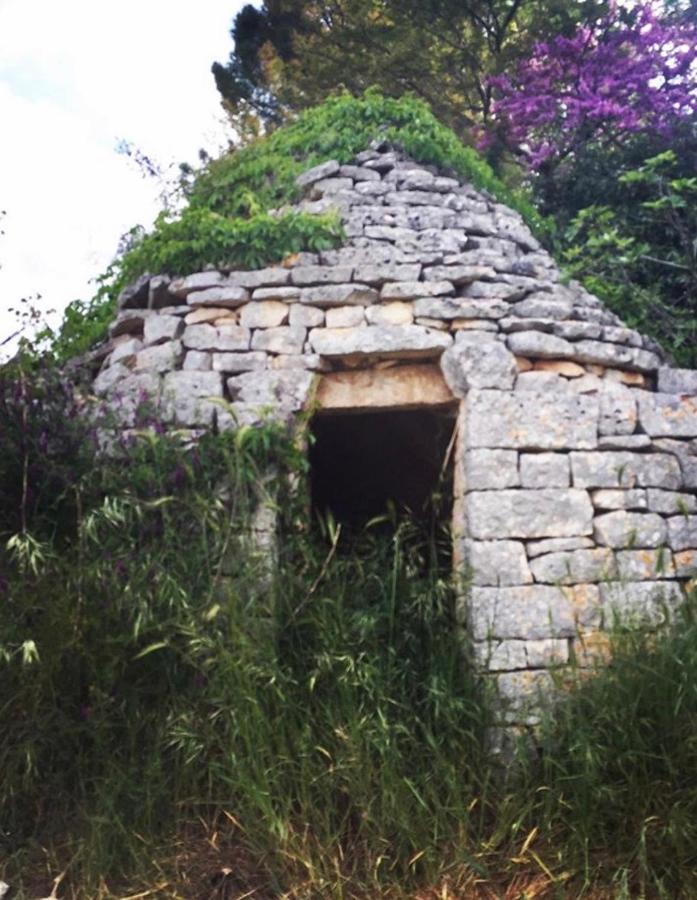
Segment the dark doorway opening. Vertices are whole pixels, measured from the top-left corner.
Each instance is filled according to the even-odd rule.
[[[328,513],[350,533],[359,531],[368,523],[383,516],[387,526],[408,517],[427,535],[432,535],[435,527],[448,526],[452,510],[452,444],[455,421],[455,412],[448,408],[417,409],[367,412],[319,413],[311,424],[312,440],[309,452],[313,511],[321,517]]]

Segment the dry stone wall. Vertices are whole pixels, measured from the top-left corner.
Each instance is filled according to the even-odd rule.
[[[456,564],[471,570],[471,589],[462,597],[460,613],[477,663],[498,686],[507,724],[527,725],[537,721],[539,691],[551,690],[553,670],[573,662],[586,667],[605,652],[607,630],[616,614],[643,627],[656,627],[681,600],[687,582],[697,575],[697,372],[671,368],[656,343],[626,326],[577,283],[564,283],[557,267],[518,215],[469,185],[406,159],[394,149],[379,146],[359,155],[352,166],[329,162],[300,177],[306,196],[298,208],[319,212],[338,209],[347,237],[341,249],[297,255],[277,266],[253,271],[206,271],[182,278],[144,277],[123,293],[104,363],[93,388],[115,411],[124,430],[134,426],[138,405],[147,397],[159,414],[192,431],[258,422],[268,414],[287,420],[308,404],[322,372],[409,366],[421,360],[438,361],[449,391],[459,402],[454,531]]]

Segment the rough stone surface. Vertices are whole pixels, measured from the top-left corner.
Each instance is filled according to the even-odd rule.
[[[209,366],[216,372],[231,373],[236,373],[262,369],[266,367],[268,359],[267,354],[263,352],[251,352],[227,353],[216,353],[212,354],[212,361]]]
[[[242,307],[240,315],[240,323],[243,327],[252,328],[271,328],[285,325],[289,317],[289,309],[288,305],[278,300],[267,300],[265,301],[253,301]]]
[[[179,425],[190,426],[211,426],[214,421],[216,409],[214,398],[222,398],[223,394],[222,376],[215,372],[183,371],[167,373],[164,379],[163,388],[163,401],[165,414]]]
[[[466,452],[464,458],[464,475],[466,489],[470,491],[495,490],[511,487],[518,487],[520,483],[520,477],[518,467],[518,455],[515,451],[499,449],[474,449]]]
[[[502,540],[492,541],[465,541],[464,555],[471,574],[472,584],[497,586],[520,585],[531,583],[533,579],[527,561],[524,546],[521,542]]]
[[[405,358],[437,355],[452,342],[452,338],[440,332],[434,332],[417,325],[400,326],[367,326],[362,328],[340,329],[313,329],[310,333],[310,343],[314,351],[324,356],[392,356],[399,355]]]
[[[472,537],[483,539],[526,538],[581,536],[592,533],[593,510],[587,492],[571,489],[545,490],[502,490],[495,492],[472,492],[468,494],[466,507],[469,532]]]
[[[530,566],[535,582],[558,584],[575,584],[583,582],[591,583],[606,580],[616,576],[616,566],[613,553],[609,549],[599,548],[595,549],[583,549],[545,554],[537,557],[531,562]]]
[[[461,343],[456,343],[445,351],[441,359],[441,365],[446,382],[456,396],[465,397],[471,388],[495,388],[501,390],[510,390],[513,386],[517,372],[515,357],[500,343],[487,343],[470,345]]]
[[[697,549],[697,515],[684,515],[677,517],[672,517],[668,519],[668,542],[670,547],[674,550]]]
[[[637,404],[632,392],[627,389],[623,391],[607,391],[602,394],[600,400],[599,434],[604,435],[632,434],[636,428],[637,420]]]
[[[388,369],[354,370],[329,373],[321,378],[316,396],[320,408],[328,410],[418,408],[448,404],[454,399],[436,365],[423,364],[419,365],[403,365]]]
[[[583,488],[654,487],[669,489],[680,488],[681,480],[680,466],[673,456],[663,453],[651,453],[639,454],[621,451],[590,452],[571,452],[571,461],[573,481],[574,486]]]
[[[293,354],[302,352],[307,331],[307,329],[287,326],[280,326],[257,331],[253,334],[251,345],[253,351],[267,351],[273,353]]]
[[[564,454],[546,453],[533,454],[523,453],[520,457],[520,475],[522,488],[539,488],[570,487],[570,469],[568,455]]]
[[[374,304],[378,301],[378,291],[366,285],[355,283],[353,284],[329,284],[325,286],[305,288],[301,294],[301,302],[322,308],[355,304],[367,306]]]
[[[657,579],[673,577],[676,573],[671,552],[662,547],[658,549],[624,550],[617,551],[616,558],[619,578],[626,581],[646,581]]]
[[[217,328],[209,324],[186,326],[182,336],[182,343],[187,349],[218,351],[243,351],[249,348],[251,336],[249,330],[240,326],[227,326],[223,328]]]
[[[667,531],[666,524],[663,518],[653,513],[628,512],[623,510],[619,510],[597,516],[594,521],[594,536],[598,544],[614,548],[654,548],[666,543]]]
[[[166,315],[155,315],[147,318],[144,323],[144,343],[149,344],[156,344],[177,339],[181,335],[184,326],[182,320],[178,317]]]
[[[173,340],[166,343],[144,348],[136,353],[133,368],[135,372],[155,371],[160,373],[164,373],[175,369],[182,360],[184,352],[181,342],[177,340]]]
[[[669,621],[676,608],[684,598],[679,585],[672,581],[650,581],[648,582],[620,582],[601,584],[599,588],[605,622],[608,627],[619,621],[623,626],[647,627],[654,628]]]
[[[650,506],[646,489],[615,489],[609,488],[596,490],[591,493],[592,502],[595,508],[601,510],[644,510],[657,511]]]
[[[249,301],[250,297],[249,291],[241,287],[232,285],[226,285],[193,292],[187,296],[187,302],[189,306],[196,307],[214,306],[217,307],[236,307]]]
[[[697,396],[697,371],[685,369],[674,369],[666,367],[661,367],[658,371],[658,391],[663,393],[674,394],[685,394]]]
[[[639,420],[644,431],[652,437],[684,437],[688,438],[697,437],[697,396],[692,397],[679,394],[653,393],[648,393],[639,397]]]
[[[472,639],[480,641],[491,639],[509,639],[530,640],[573,637],[577,629],[577,616],[573,596],[557,586],[545,585],[530,585],[514,587],[473,587],[465,612],[465,620]]]
[[[474,447],[503,447],[525,449],[557,449],[594,448],[597,442],[598,400],[594,397],[523,392],[509,393],[499,391],[473,390],[468,394],[467,411],[467,445]]]
[[[540,540],[529,541],[526,546],[527,553],[529,558],[533,558],[542,554],[571,550],[592,548],[594,545],[592,539],[585,537],[575,537],[571,538],[552,538]]]

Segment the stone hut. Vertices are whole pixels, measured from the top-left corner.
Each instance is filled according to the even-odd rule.
[[[452,526],[455,566],[470,568],[472,585],[461,595],[460,614],[477,666],[497,683],[508,725],[535,723],[537,698],[552,685],[552,672],[571,663],[588,667],[605,650],[607,630],[616,615],[646,627],[657,626],[682,599],[687,583],[697,575],[697,372],[672,368],[655,342],[626,326],[580,285],[566,280],[519,215],[472,186],[407,159],[397,148],[375,145],[346,166],[330,160],[297,179],[306,196],[297,208],[319,212],[338,208],[347,236],[340,250],[300,254],[272,267],[249,271],[205,271],[180,278],[144,277],[122,293],[108,354],[94,383],[94,393],[117,403],[124,429],[131,427],[136,404],[146,394],[166,418],[193,432],[257,423],[269,414],[289,422],[304,407],[315,411],[318,482],[341,515],[369,511],[378,480],[408,499],[423,496],[448,460],[452,468]],[[364,482],[366,465],[380,476]]]

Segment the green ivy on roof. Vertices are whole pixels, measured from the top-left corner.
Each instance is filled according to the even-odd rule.
[[[507,188],[475,150],[463,144],[452,131],[437,120],[426,103],[413,97],[388,98],[371,89],[358,98],[344,92],[299,115],[295,121],[239,149],[231,150],[196,173],[186,192],[186,206],[181,211],[160,213],[151,231],[137,237],[133,246],[116,259],[99,281],[101,287],[92,302],[77,301],[68,308],[61,330],[54,342],[54,351],[62,359],[81,353],[103,336],[113,315],[115,299],[121,289],[144,273],[186,275],[212,265],[229,268],[256,268],[302,250],[316,251],[339,245],[343,236],[338,216],[291,212],[275,217],[268,212],[299,200],[301,192],[295,185],[295,178],[305,170],[333,158],[346,164],[376,139],[398,146],[418,163],[433,164],[494,195],[501,202],[519,211],[538,234],[544,229],[542,220],[523,195]]]

